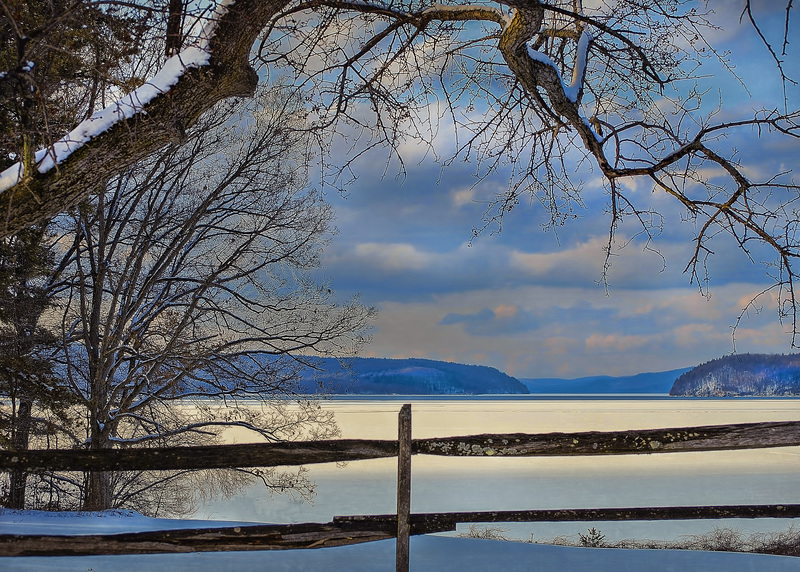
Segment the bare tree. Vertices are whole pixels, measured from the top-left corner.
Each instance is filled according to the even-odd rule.
[[[95,122],[82,124],[61,142],[43,150],[37,170],[20,163],[2,174],[5,233],[68,207],[156,149],[179,137],[215,102],[226,97],[251,94],[259,81],[249,63],[252,50],[271,70],[288,69],[312,94],[311,108],[319,127],[350,136],[353,157],[377,144],[395,149],[411,136],[430,143],[436,132],[425,123],[447,114],[457,130],[457,153],[442,160],[474,159],[478,178],[504,168],[510,170],[509,189],[496,203],[488,221],[496,221],[527,194],[540,201],[558,224],[582,201],[582,182],[575,179],[571,163],[578,162],[600,170],[609,194],[611,237],[624,216],[638,220],[646,236],[659,228],[658,214],[648,204],[635,204],[621,182],[635,178],[672,197],[698,228],[687,269],[702,285],[711,239],[720,234],[730,237],[746,256],[758,256],[761,246],[771,251],[779,310],[797,334],[797,305],[794,297],[797,216],[794,204],[798,188],[791,171],[754,176],[723,137],[743,132],[795,142],[799,135],[797,104],[785,92],[768,108],[733,117],[723,107],[702,105],[703,92],[692,87],[710,57],[730,68],[732,63],[711,44],[712,16],[703,2],[612,0],[583,5],[580,0],[510,0],[475,3],[463,2],[308,0],[238,0],[221,4],[213,13],[185,5],[181,15],[197,16],[198,25],[185,24],[181,51],[157,76]],[[742,0],[742,21],[754,28],[763,40],[765,59],[786,87],[793,83],[782,63],[789,49],[792,1],[782,6],[785,22],[782,40],[768,41],[751,1]]]
[[[318,193],[306,188],[307,136],[298,97],[275,87],[248,103],[223,104],[188,133],[184,146],[171,146],[114,180],[107,190],[61,219],[65,249],[54,286],[63,309],[60,316],[63,344],[58,369],[86,415],[86,433],[80,446],[92,448],[157,446],[213,440],[224,429],[241,428],[269,440],[328,437],[336,432],[330,416],[315,403],[295,394],[295,376],[309,355],[350,355],[361,341],[373,311],[357,303],[337,304],[328,285],[313,283],[306,272],[316,265],[332,214]],[[87,476],[84,509],[100,509],[139,503],[156,490],[152,482],[132,482],[123,475],[91,473]],[[277,488],[304,484],[297,476],[252,473]]]

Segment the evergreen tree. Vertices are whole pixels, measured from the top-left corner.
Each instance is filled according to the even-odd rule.
[[[8,401],[8,407],[0,408],[0,443],[3,447],[18,450],[28,449],[32,435],[50,432],[66,414],[66,393],[60,388],[47,355],[47,349],[52,347],[55,341],[53,333],[39,323],[51,300],[47,285],[52,269],[53,259],[45,243],[46,225],[40,224],[13,236],[0,241],[0,398]],[[14,508],[24,508],[27,476],[24,472],[12,472],[5,505]],[[38,410],[51,417],[37,417],[33,414]]]

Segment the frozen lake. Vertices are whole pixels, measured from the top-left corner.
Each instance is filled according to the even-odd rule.
[[[412,512],[426,512],[691,505],[800,503],[800,447],[760,450],[591,457],[488,458],[464,458],[417,456],[413,457]],[[403,403],[412,403],[413,438],[437,437],[486,433],[528,433],[680,427],[763,421],[800,420],[800,399],[690,399],[659,397],[546,397],[399,397],[331,400],[324,405],[334,411],[344,438],[397,439],[397,413]],[[347,463],[346,467],[329,464],[307,467],[318,488],[313,504],[269,494],[256,485],[231,499],[214,501],[198,508],[195,518],[284,523],[297,522],[328,522],[335,515],[394,513],[395,509],[396,459],[380,459]],[[565,535],[575,537],[592,525],[612,540],[627,538],[673,539],[685,534],[703,533],[724,526],[751,533],[786,529],[794,522],[789,519],[729,520],[705,521],[562,523],[526,523],[493,525],[507,529],[509,537],[525,539]]]

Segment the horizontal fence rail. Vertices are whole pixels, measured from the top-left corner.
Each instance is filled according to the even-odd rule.
[[[456,530],[456,524],[471,523],[536,522],[638,521],[667,520],[690,520],[736,518],[800,518],[800,504],[782,504],[780,505],[731,505],[709,506],[680,506],[578,509],[547,509],[504,511],[452,512],[444,513],[411,513],[410,518],[412,534],[424,534],[431,530],[443,532]],[[333,525],[345,526],[379,527],[381,522],[389,526],[397,520],[395,515],[334,516]]]
[[[707,426],[684,428],[635,430],[608,432],[590,432],[570,433],[475,435],[476,436],[413,440],[413,452],[420,454],[456,456],[556,456],[642,454],[649,453],[727,450],[792,446],[800,445],[800,421],[788,421]]]
[[[747,449],[800,446],[800,421],[787,421],[676,428],[599,432],[479,435],[412,440],[412,454],[452,456],[556,456],[636,454]],[[0,471],[22,470],[29,471],[78,471],[173,470],[287,466],[393,457],[397,457],[398,445],[395,440],[368,440],[350,439],[343,440],[290,442],[136,449],[0,451]]]
[[[0,451],[0,470],[25,470],[33,472],[45,470],[69,471],[181,470],[241,467],[258,467],[291,466],[332,462],[341,462],[397,456],[397,441],[363,440],[344,440],[287,442],[158,448],[115,449],[93,450],[32,450],[16,452]]]
[[[116,534],[71,536],[65,535],[0,535],[0,556],[78,556],[112,554],[139,554],[291,549],[329,547],[391,538],[395,536],[396,524],[381,521],[367,523],[317,524],[262,525],[140,532]]]
[[[332,522],[323,524],[312,523],[279,525],[258,525],[77,536],[57,535],[0,535],[0,556],[28,556],[177,553],[216,551],[274,550],[331,547],[397,537],[397,515],[335,516]],[[730,506],[571,509],[432,513],[411,513],[409,521],[409,535],[454,531],[459,523],[602,521],[716,519],[721,518],[800,518],[800,505],[742,505]]]

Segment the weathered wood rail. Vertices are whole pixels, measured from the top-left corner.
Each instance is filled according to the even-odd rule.
[[[141,449],[0,451],[0,471],[98,471],[208,469],[238,467],[271,467],[398,457],[398,514],[335,517],[332,522],[283,525],[265,525],[81,536],[0,535],[0,556],[47,555],[138,554],[146,553],[317,548],[397,537],[397,571],[409,570],[408,537],[412,535],[455,530],[458,523],[713,519],[724,518],[799,518],[799,504],[673,507],[569,509],[411,514],[410,509],[411,455],[510,457],[646,454],[800,446],[800,421],[750,423],[682,428],[597,432],[481,435],[411,440],[411,405],[404,405],[399,415],[398,440],[347,440]]]
[[[781,505],[740,505],[640,507],[577,509],[552,509],[432,513],[414,513],[410,515],[411,534],[424,534],[432,530],[442,532],[456,530],[456,525],[466,523],[541,522],[643,521],[662,520],[688,520],[734,518],[800,518],[800,504],[785,504]],[[342,526],[358,526],[378,528],[384,523],[390,529],[396,519],[395,515],[334,516],[332,524]]]
[[[139,554],[226,551],[273,550],[332,547],[397,537],[397,515],[335,516],[332,522],[323,524],[313,523],[281,525],[260,525],[142,532],[99,535],[0,535],[0,556],[77,556],[111,554]],[[432,513],[411,513],[408,519],[408,535],[454,531],[459,523],[602,521],[718,519],[723,518],[800,518],[800,504],[789,505],[756,505],[625,508],[568,509]]]
[[[557,456],[647,454],[677,452],[727,450],[800,446],[800,421],[788,421],[677,428],[598,432],[477,435],[427,439],[414,439],[411,444],[411,454],[453,456]],[[394,457],[398,454],[398,441],[345,439],[326,441],[269,443],[142,449],[0,451],[0,471],[20,470],[35,471],[74,471],[173,470],[286,466]]]
[[[78,556],[112,554],[138,554],[291,549],[329,547],[391,538],[395,536],[396,524],[383,520],[372,522],[333,523],[319,524],[315,523],[280,525],[263,525],[159,531],[97,535],[0,535],[0,556]]]

